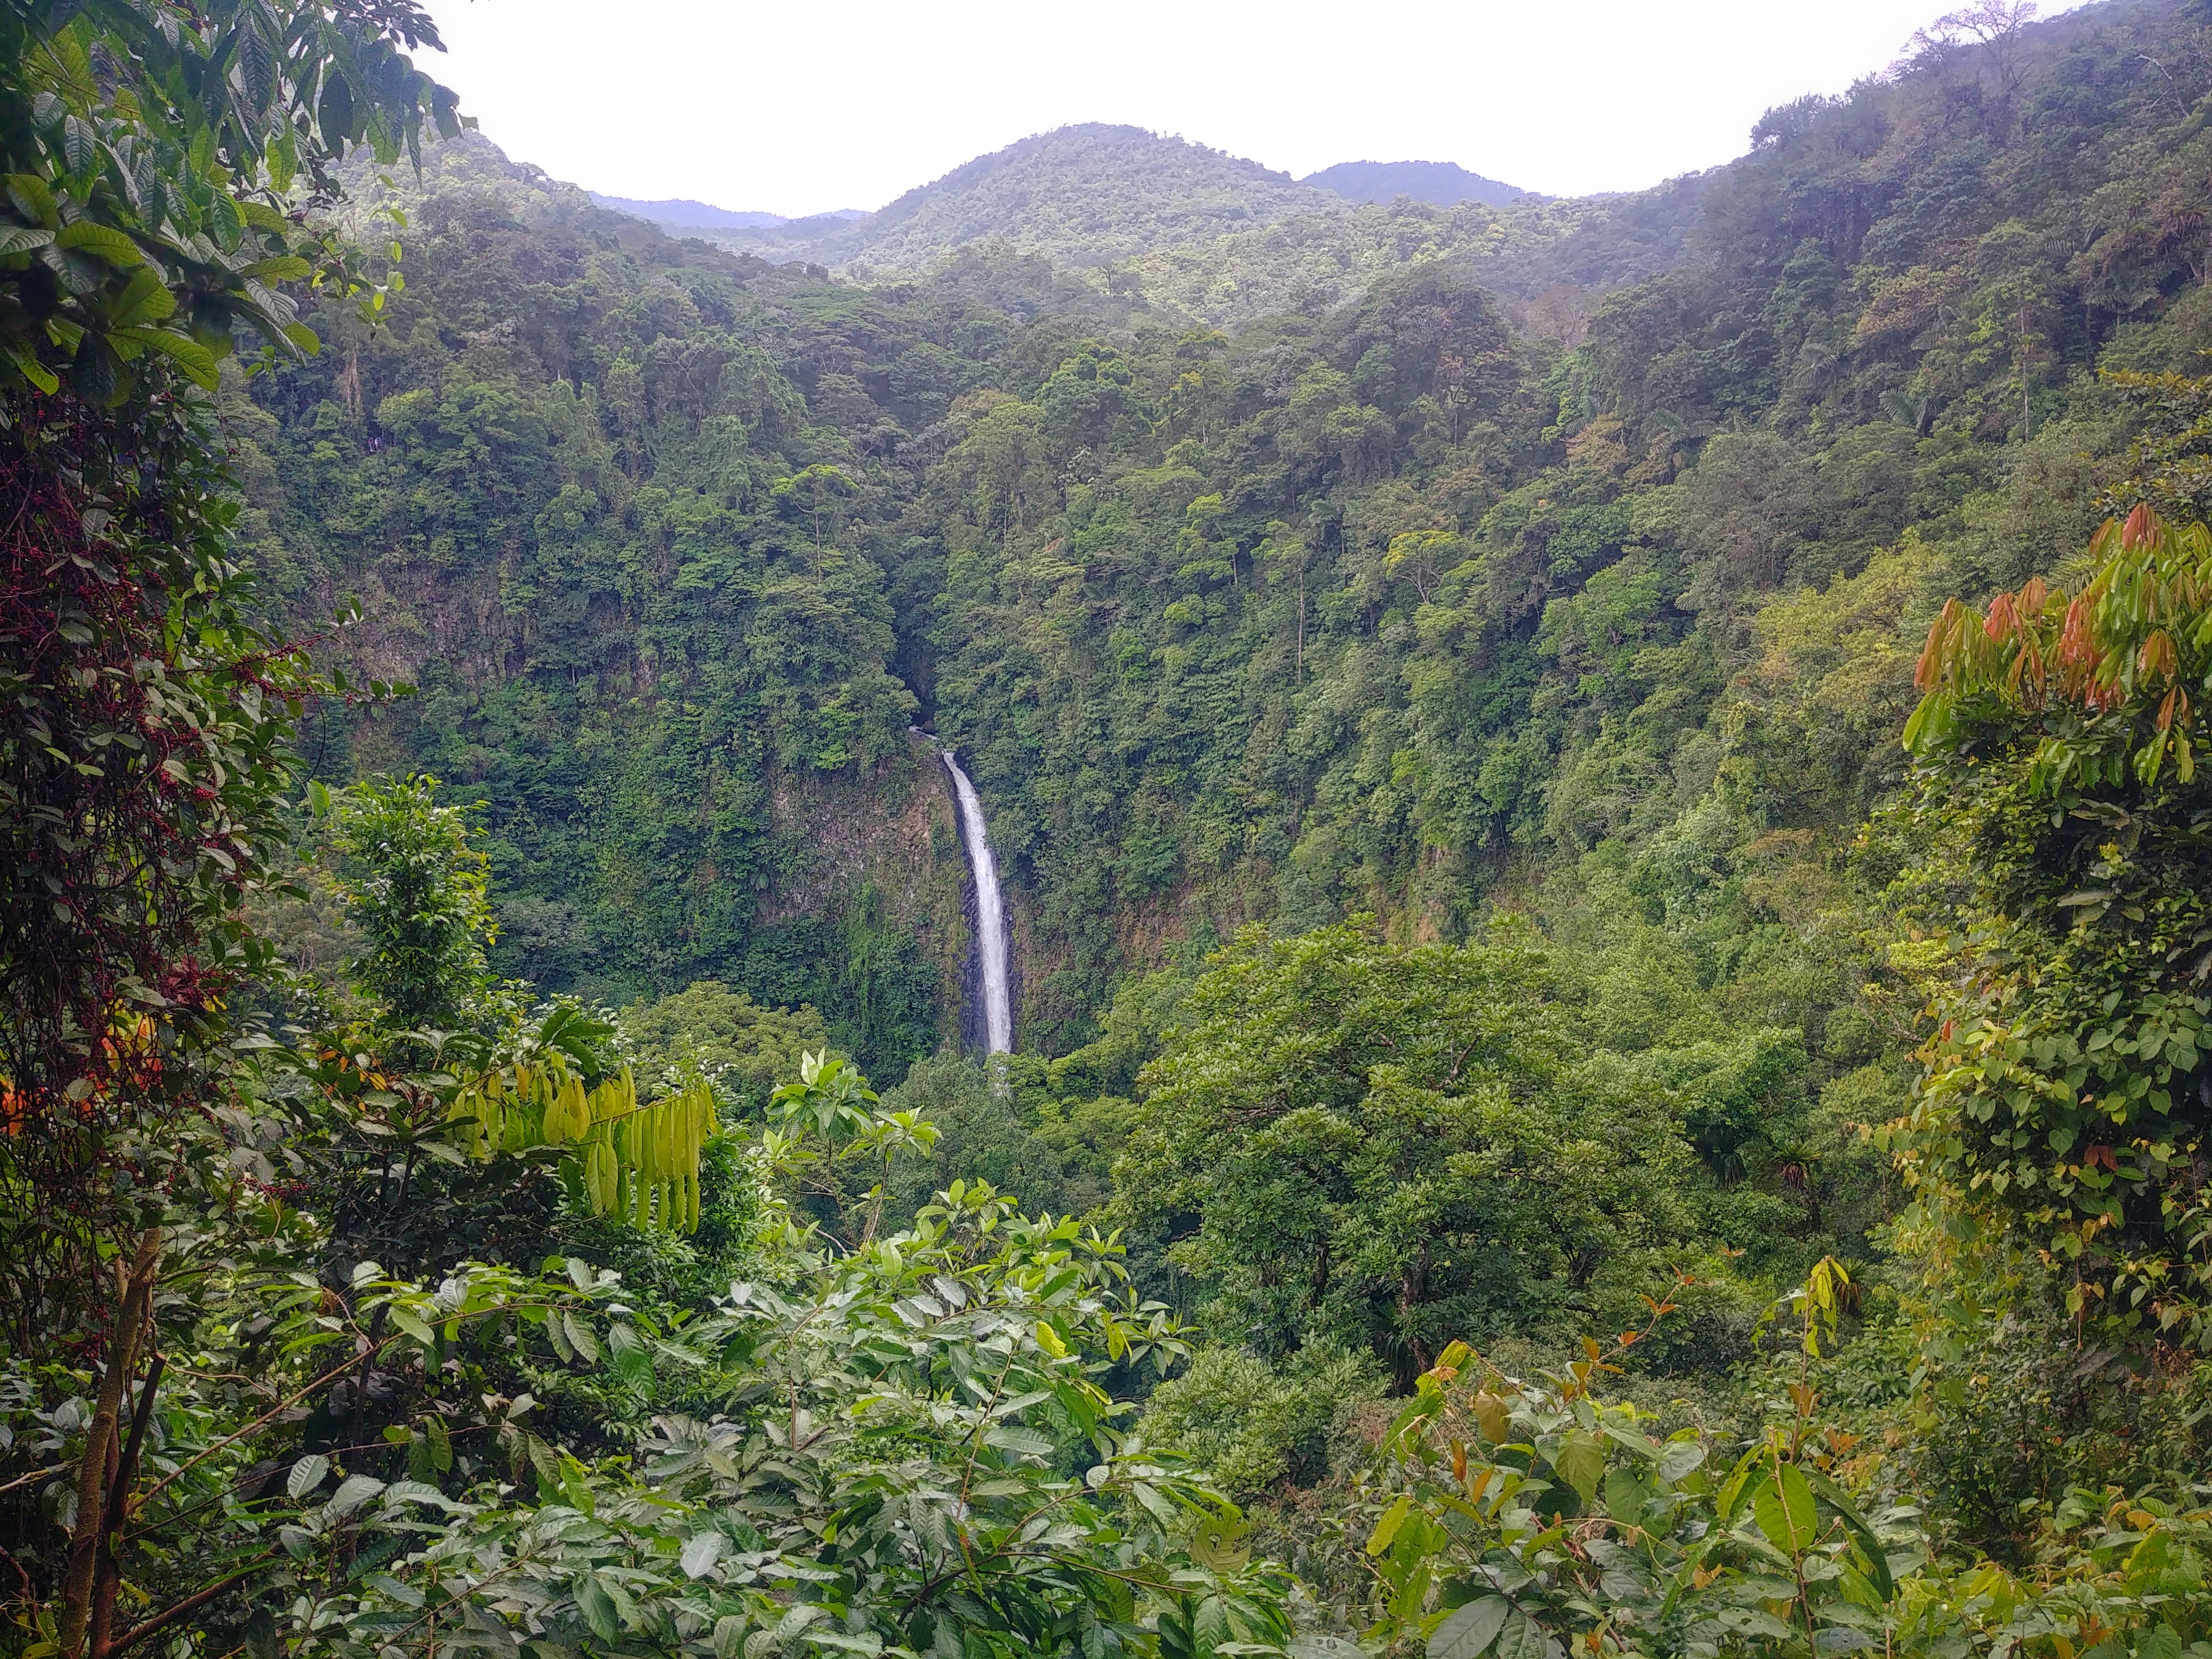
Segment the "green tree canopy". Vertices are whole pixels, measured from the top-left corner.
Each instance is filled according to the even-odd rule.
[[[331,814],[338,884],[351,920],[362,936],[362,951],[350,966],[356,983],[382,1002],[397,1029],[449,1031],[481,1024],[495,1014],[486,952],[497,934],[489,904],[488,860],[469,843],[465,810],[437,803],[438,779],[421,775],[363,781],[333,795],[316,786],[313,799]]]
[[[830,1042],[820,1015],[810,1006],[790,1011],[761,1006],[748,994],[714,980],[703,980],[657,1001],[635,1006],[623,1012],[622,1029],[635,1048],[641,1080],[655,1080],[669,1070],[689,1068],[724,1074],[750,1109],[762,1107],[779,1081],[796,1075],[802,1054],[828,1049]]]
[[[1662,1095],[1616,1071],[1578,1066],[1571,1029],[1553,998],[1546,954],[1527,926],[1509,921],[1468,945],[1396,947],[1349,923],[1287,939],[1247,931],[1200,978],[1161,1057],[1145,1072],[1146,1113],[1116,1172],[1118,1207],[1135,1224],[1179,1238],[1176,1258],[1223,1286],[1218,1317],[1271,1350],[1294,1346],[1310,1334],[1375,1349],[1408,1382],[1459,1332],[1492,1337],[1565,1320],[1625,1320],[1669,1279],[1668,1251],[1696,1248],[1700,1219],[1684,1192],[1698,1181],[1697,1164]]]

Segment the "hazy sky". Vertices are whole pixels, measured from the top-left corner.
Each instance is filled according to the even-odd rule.
[[[1439,159],[1551,195],[1635,188],[1735,156],[1763,110],[1810,91],[1837,92],[1894,60],[1912,33],[1957,0],[1366,0],[1329,6],[1243,0],[841,0],[808,4],[663,0],[431,0],[450,54],[428,64],[509,155],[600,192],[639,198],[690,197],[724,206],[798,215],[841,207],[874,208],[969,159],[1037,131],[1087,120],[1124,123],[1180,135],[1299,175],[1346,160]]]

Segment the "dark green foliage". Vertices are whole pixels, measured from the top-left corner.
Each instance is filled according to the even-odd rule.
[[[493,933],[485,858],[469,846],[463,811],[435,804],[438,780],[426,775],[396,780],[372,779],[317,799],[331,817],[337,888],[362,939],[362,953],[348,966],[358,988],[380,1000],[391,1030],[453,1031],[497,1018],[485,952]]]
[[[1181,1238],[1183,1265],[1222,1286],[1211,1316],[1270,1353],[1315,1339],[1376,1352],[1407,1385],[1458,1334],[1481,1340],[1579,1324],[1619,1327],[1705,1249],[1692,1146],[1700,1115],[1669,1109],[1668,1082],[1599,1063],[1576,1066],[1571,1029],[1552,1001],[1546,961],[1524,928],[1505,927],[1483,943],[1399,951],[1346,926],[1279,942],[1254,932],[1222,953],[1192,992],[1183,1028],[1146,1074],[1147,1110],[1116,1175],[1119,1209],[1146,1231]]]
[[[414,70],[399,50],[436,39],[426,16],[404,0],[344,16],[323,4],[0,4],[0,1071],[1,1313],[21,1351],[82,1357],[102,1349],[125,1293],[106,1264],[134,1260],[165,1188],[206,1178],[208,1151],[177,1130],[218,1097],[247,982],[267,957],[239,913],[281,860],[294,732],[307,696],[328,690],[291,636],[257,618],[233,548],[237,486],[206,398],[239,331],[252,330],[272,356],[299,356],[316,342],[295,320],[297,284],[314,273],[334,304],[363,301],[337,234],[295,225],[276,204],[329,201],[330,168],[348,145],[368,142],[389,161],[429,128],[455,132],[451,95]],[[72,1565],[81,1638],[92,1555]]]
[[[1962,14],[1889,76],[1771,112],[1731,167],[1619,202],[1291,212],[1297,190],[1182,147],[1078,133],[975,164],[898,217],[933,260],[1042,178],[1018,245],[964,245],[914,283],[874,286],[667,240],[470,142],[440,147],[422,181],[360,179],[349,231],[374,245],[404,207],[410,277],[365,316],[333,270],[317,362],[225,392],[246,503],[233,513],[187,421],[180,567],[129,471],[61,540],[95,591],[112,548],[205,579],[204,660],[102,661],[115,685],[198,683],[236,815],[170,860],[197,896],[116,889],[218,975],[106,981],[70,1033],[116,1086],[1,1097],[11,1198],[0,1452],[18,1647],[74,1659],[161,1635],[216,1650],[492,1649],[1000,1659],[1328,1659],[1340,1637],[1439,1659],[1882,1653],[2175,1659],[2212,1636],[2204,1496],[2202,726],[2212,541],[2140,514],[2077,607],[2050,591],[2108,506],[2202,501],[2205,388],[2172,376],[2207,339],[2199,15],[2138,2],[2022,30],[2017,8]],[[214,1049],[248,951],[239,915],[279,824],[290,682],[244,646],[222,537],[298,620],[358,593],[368,621],[338,653],[420,694],[313,715],[309,759],[339,789],[331,857],[296,898],[253,906],[319,986],[268,976],[272,1030]],[[980,1062],[937,1052],[960,939],[957,851],[917,717],[953,742],[981,787],[1012,891],[1027,1052]],[[666,1181],[651,1231],[611,1218],[612,1136]],[[102,1206],[82,1226],[40,1178],[53,1125],[82,1127],[70,1199]],[[1279,185],[1262,230],[1171,248]],[[77,269],[40,214],[13,274]],[[1270,1511],[1253,1533],[1159,1439]],[[1311,1576],[1328,1609],[1294,1598],[1255,1543]],[[1899,1152],[1922,1202],[1899,1212],[1881,1147]],[[1211,1327],[1197,1356],[1153,1286]],[[630,1005],[627,1035],[573,993]]]
[[[1248,1504],[1274,1488],[1314,1486],[1328,1476],[1340,1421],[1360,1406],[1382,1399],[1383,1371],[1371,1356],[1314,1345],[1279,1363],[1233,1346],[1212,1348],[1197,1357],[1188,1370],[1158,1386],[1149,1398],[1144,1421],[1147,1432],[1201,1459],[1228,1496]]]
[[[740,969],[746,981],[775,1002],[820,1006],[835,1012],[829,1030],[837,1045],[890,1085],[903,1078],[908,1066],[935,1048],[940,1028],[940,964],[929,956],[910,919],[892,912],[880,890],[864,878],[854,890],[837,895],[829,916],[800,916],[756,930]]]
[[[890,1106],[922,1114],[939,1127],[939,1137],[927,1158],[913,1160],[898,1172],[895,1183],[901,1214],[911,1215],[956,1178],[982,1179],[1038,1214],[1083,1213],[1100,1201],[1094,1184],[1086,1204],[1071,1195],[1056,1150],[1031,1132],[1004,1085],[980,1061],[948,1055],[920,1061],[888,1099]]]
[[[20,3],[0,9],[0,60],[7,67],[0,115],[0,171],[9,180],[0,207],[0,392],[55,394],[65,374],[74,395],[93,408],[116,407],[179,376],[212,392],[239,327],[252,328],[270,351],[295,358],[318,345],[281,286],[315,275],[349,299],[359,289],[336,236],[301,234],[286,215],[296,184],[306,201],[326,207],[336,195],[332,168],[356,147],[388,166],[404,151],[418,160],[423,137],[459,134],[454,95],[415,68],[402,50],[441,44],[429,16],[410,0],[395,0],[366,19],[310,3],[250,7],[226,1],[196,10],[99,0],[51,14]]]
[[[911,699],[884,669],[894,643],[879,570],[855,544],[872,492],[851,437],[808,423],[802,396],[760,348],[732,331],[744,268],[710,255],[702,267],[650,232],[641,263],[607,228],[625,223],[563,196],[533,231],[458,185],[422,211],[410,287],[382,331],[347,336],[314,374],[270,386],[274,422],[248,420],[250,468],[270,484],[257,522],[263,562],[298,592],[370,586],[382,637],[418,683],[418,696],[371,725],[324,733],[326,767],[401,755],[439,767],[454,795],[486,803],[484,843],[507,907],[501,967],[616,997],[665,993],[717,975],[781,1001],[817,1000],[851,1044],[896,1068],[934,1036],[933,983],[913,957],[908,919],[854,912],[840,951],[817,933],[782,942],[752,927],[759,896],[807,867],[805,844],[780,830],[770,780],[903,769]],[[437,162],[465,179],[477,152],[448,146]]]
[[[1997,74],[1983,48],[1925,54],[1896,78],[1776,113],[1746,159],[1685,189],[1579,209],[1578,230],[1629,258],[1636,214],[1680,216],[1667,274],[1595,302],[1624,273],[1583,270],[1587,304],[1514,281],[1520,333],[1480,285],[1498,270],[1399,242],[1344,305],[1316,290],[1226,338],[1064,280],[1046,260],[972,247],[928,282],[867,290],[666,240],[464,145],[440,150],[390,325],[267,393],[264,560],[321,585],[380,593],[385,649],[423,684],[415,703],[350,736],[359,766],[405,755],[481,799],[507,908],[503,966],[625,1001],[713,976],[775,1003],[814,1002],[836,1038],[888,1079],[946,1028],[941,963],[917,947],[905,896],[829,899],[802,810],[812,777],[903,787],[905,691],[962,753],[983,793],[1027,939],[1021,1031],[1048,1054],[1081,1046],[1125,972],[1158,961],[1162,934],[1206,944],[1262,915],[1297,929],[1364,908],[1462,938],[1519,860],[1554,869],[1615,842],[1640,866],[1630,885],[1661,927],[1693,938],[1700,988],[1794,987],[1759,1023],[1817,1027],[1865,976],[1835,961],[1785,972],[1774,856],[1832,862],[1855,817],[1895,778],[1878,735],[1891,708],[1885,641],[1915,629],[1938,593],[2058,559],[2156,410],[2118,404],[2081,378],[2109,347],[2143,363],[2188,333],[2185,248],[2118,312],[2051,229],[2109,185],[2157,173],[2192,143],[2157,70],[2185,21],[2146,5],[2036,27],[2012,42],[2006,114],[1964,89]],[[1838,617],[1856,627],[1842,660],[1817,635]]]

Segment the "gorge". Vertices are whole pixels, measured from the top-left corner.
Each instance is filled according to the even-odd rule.
[[[1141,129],[1079,125],[1008,145],[860,220],[666,231],[507,156],[409,61],[436,40],[415,0],[0,0],[0,1659],[2212,1659],[2212,4],[1972,0],[1842,93],[1776,103],[1727,165],[1615,198],[1556,201],[1383,166],[1346,197]],[[1563,121],[1620,118],[1571,94],[1587,28],[1549,62]],[[631,8],[658,64],[686,45]],[[1462,97],[1409,61],[1407,97]]]

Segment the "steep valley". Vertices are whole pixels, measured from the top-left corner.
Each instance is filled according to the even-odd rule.
[[[356,593],[368,612],[343,649],[420,687],[412,701],[317,732],[330,771],[421,764],[486,806],[514,971],[618,1002],[711,976],[816,1002],[872,1066],[892,1075],[948,1030],[949,925],[909,938],[912,902],[829,932],[821,847],[883,895],[915,890],[885,814],[814,835],[787,803],[917,787],[904,729],[918,711],[972,758],[1023,921],[1025,1038],[1048,1054],[1085,1041],[1122,976],[1270,916],[1297,927],[1362,911],[1406,938],[1459,938],[1507,893],[1576,928],[1592,886],[1625,881],[1718,995],[1800,933],[1765,906],[1774,866],[1831,871],[1897,770],[1878,734],[1906,690],[1899,655],[1938,595],[2047,568],[2086,532],[2139,424],[2094,369],[2183,366],[2208,324],[2185,259],[2112,215],[2146,172],[2192,167],[2197,143],[2134,64],[2185,19],[2172,6],[2126,3],[2031,27],[2028,79],[2003,112],[1990,107],[1973,50],[1768,117],[1746,158],[1667,199],[1680,228],[1648,240],[1638,202],[1354,210],[1176,249],[1171,217],[1120,282],[1127,243],[1094,240],[1091,276],[1016,246],[1017,222],[978,220],[928,273],[875,286],[666,237],[468,140],[444,146],[408,193],[407,288],[374,332],[331,311],[319,362],[234,403],[257,561],[302,618]],[[1144,160],[1166,142],[1120,132],[1064,184],[1087,194],[1125,165],[1131,204],[1182,189]],[[1850,667],[1790,635],[1880,580],[1881,619]],[[1553,224],[1582,280],[1466,246],[1521,222]],[[1219,333],[1172,300],[1227,284],[1279,307]],[[1418,234],[1331,245],[1324,283],[1297,225],[1389,222]],[[1841,982],[1770,1009],[1817,1036]],[[1048,146],[993,159],[985,182],[1057,166]],[[864,1037],[858,1007],[908,1009]]]
[[[1771,107],[1728,165],[1621,196],[1548,201],[1443,164],[1348,163],[1303,180],[1177,137],[1101,125],[1042,131],[866,213],[793,220],[581,191],[501,151],[429,72],[438,21],[410,0],[0,0],[0,1659],[2212,1659],[2212,0],[1972,1],[1844,93]],[[471,15],[509,52],[589,51],[593,138],[668,140],[673,68],[811,100],[791,142],[902,140],[845,86],[915,37],[838,15],[817,64],[701,52],[715,7],[635,8],[571,39],[549,6]],[[1338,75],[1352,28],[1217,5],[1279,58],[1217,63],[1180,24],[1140,39],[1145,86],[1194,65],[1210,98],[1262,60]],[[1534,21],[1559,121],[1680,120],[1668,94],[1595,113],[1574,94],[1621,44],[1565,8]],[[1833,10],[1696,3],[1640,15],[1756,64]],[[1478,98],[1494,66],[1425,64],[1410,31],[1405,97]],[[1008,49],[1143,19],[1024,14]],[[900,13],[963,48],[990,7]]]

